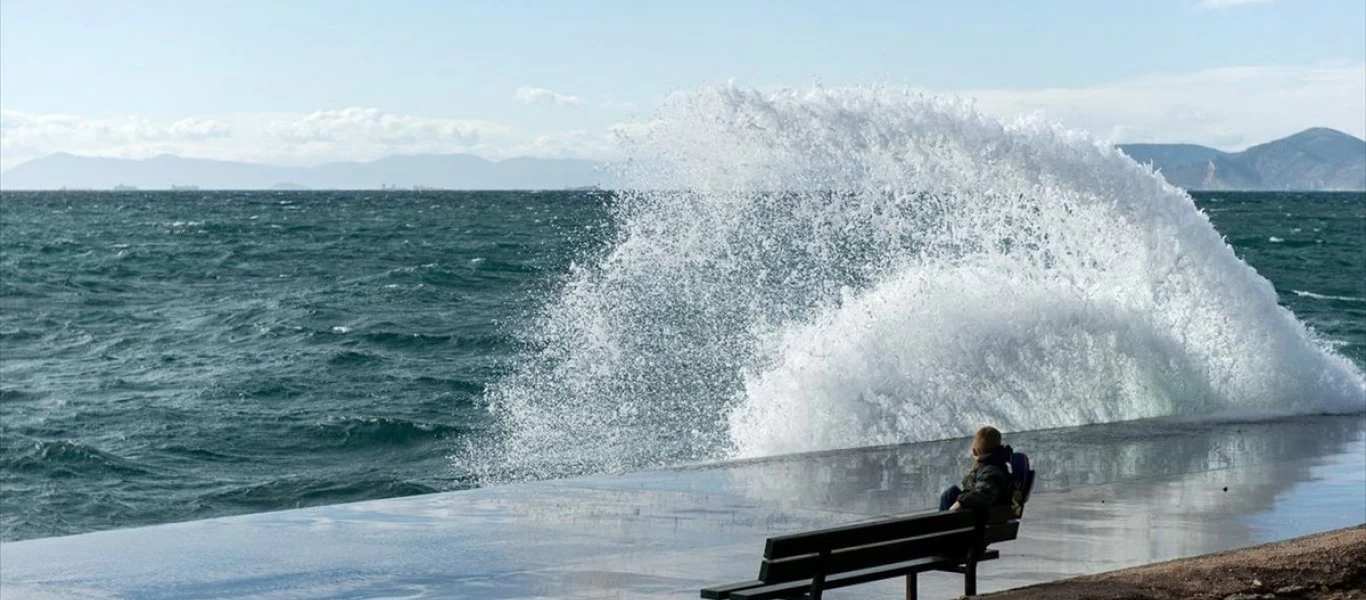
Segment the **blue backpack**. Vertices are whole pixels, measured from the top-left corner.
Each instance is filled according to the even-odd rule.
[[[1022,517],[1024,506],[1028,499],[1034,482],[1035,472],[1031,469],[1028,457],[1023,453],[1015,452],[1011,448],[1010,463],[1010,481],[1011,487],[1013,516],[1017,519]]]

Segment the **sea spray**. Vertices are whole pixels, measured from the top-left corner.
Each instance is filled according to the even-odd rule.
[[[491,444],[467,461],[487,479],[535,478],[707,460],[943,438],[965,434],[983,421],[1018,431],[1163,416],[1240,415],[1363,410],[1366,395],[1362,374],[1278,305],[1272,285],[1239,260],[1187,195],[1116,150],[1077,133],[1033,121],[1004,123],[978,113],[970,104],[887,89],[823,89],[763,92],[723,86],[672,96],[648,125],[626,139],[610,242],[572,269],[558,294],[526,328],[527,353],[516,373],[490,387],[486,396],[498,423]]]

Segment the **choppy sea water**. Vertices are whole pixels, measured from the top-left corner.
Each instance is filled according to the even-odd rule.
[[[484,402],[485,388],[510,374],[530,348],[523,332],[539,307],[560,293],[574,260],[594,254],[612,234],[611,195],[601,193],[343,192],[5,193],[0,198],[0,397],[4,434],[0,444],[0,539],[14,540],[145,524],[478,486],[478,447],[499,429]],[[1359,367],[1366,358],[1366,194],[1214,193],[1196,195],[1197,203],[1241,258],[1274,284],[1281,303]]]
[[[466,487],[471,480],[448,459],[454,443],[489,426],[477,403],[485,384],[498,377],[517,348],[507,333],[601,221],[602,196],[590,194],[457,193],[4,193],[3,197],[3,312],[0,316],[4,434],[0,467],[4,540]]]

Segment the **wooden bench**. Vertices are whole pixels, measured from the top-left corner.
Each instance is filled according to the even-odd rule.
[[[824,590],[850,586],[895,577],[906,576],[906,599],[913,600],[917,597],[917,574],[929,571],[945,571],[964,574],[966,595],[975,595],[977,563],[998,558],[1000,552],[988,549],[989,544],[1016,539],[1019,523],[1008,506],[984,511],[951,511],[920,513],[774,537],[767,539],[758,579],[704,588],[700,597],[719,600],[820,599]]]

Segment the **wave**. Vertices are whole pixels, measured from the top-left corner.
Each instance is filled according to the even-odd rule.
[[[395,349],[421,349],[434,346],[439,346],[454,342],[458,343],[464,341],[454,335],[437,333],[406,332],[388,331],[375,331],[358,334],[362,339],[376,346]]]
[[[1308,291],[1296,290],[1291,290],[1295,295],[1319,300],[1328,300],[1348,302],[1366,302],[1366,298],[1350,296],[1320,294]]]
[[[627,139],[613,215],[615,239],[574,265],[558,293],[526,328],[526,353],[515,373],[490,387],[486,398],[499,425],[495,441],[461,460],[478,465],[484,480],[530,478],[963,436],[983,422],[1024,430],[1171,416],[1345,412],[1366,408],[1363,374],[1280,306],[1272,285],[1239,259],[1185,193],[1105,143],[1037,121],[1002,123],[959,101],[884,89],[828,89],[764,92],[722,86],[674,96],[641,132]]]
[[[76,477],[87,479],[103,477],[116,478],[141,475],[145,476],[154,474],[154,469],[134,461],[80,442],[69,440],[25,440],[14,447],[7,448],[2,460],[6,471],[37,473],[49,478],[63,478]]]
[[[341,417],[308,426],[306,433],[313,437],[324,439],[343,446],[353,447],[357,449],[367,449],[377,446],[405,445],[420,442],[441,440],[464,432],[466,428],[450,425],[422,422],[399,418],[385,417]]]
[[[298,478],[271,480],[265,482],[235,485],[222,490],[197,497],[192,500],[198,512],[204,514],[220,514],[225,511],[254,511],[279,509],[283,502],[290,502],[294,508],[344,503],[379,498],[390,498],[438,492],[442,488],[420,482],[396,479],[376,474],[355,479],[341,480],[330,478]]]

